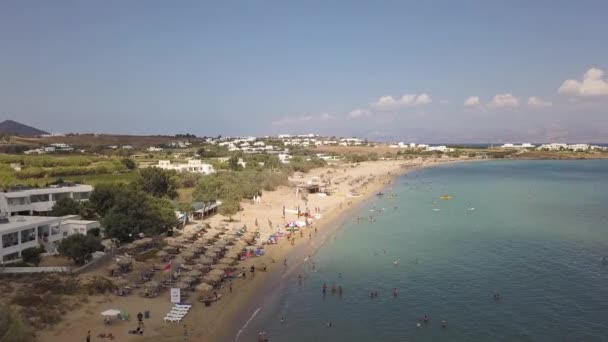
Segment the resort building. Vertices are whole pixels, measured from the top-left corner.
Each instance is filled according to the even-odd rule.
[[[33,247],[43,246],[49,253],[55,253],[60,241],[65,237],[74,234],[85,234],[90,230],[94,228],[100,228],[99,222],[79,220],[77,216],[59,217],[37,216],[2,216],[0,219],[0,262],[4,263],[17,260],[21,258],[21,252],[25,249]]]
[[[177,164],[173,164],[168,160],[160,160],[156,167],[167,170],[175,170],[181,172],[192,172],[206,174],[206,175],[211,174],[216,172],[211,164],[202,163],[202,161],[197,159],[191,159],[186,163]]]
[[[88,185],[84,185],[65,183],[60,185],[45,188],[21,187],[10,189],[4,192],[0,192],[0,208],[10,216],[17,215],[44,215],[48,213],[59,199],[66,198],[71,198],[77,201],[87,201],[94,187]]]

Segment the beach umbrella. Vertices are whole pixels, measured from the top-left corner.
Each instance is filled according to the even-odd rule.
[[[173,254],[177,252],[177,248],[174,246],[168,245],[170,246],[164,246],[162,250],[170,254]]]
[[[120,313],[121,315],[121,311],[116,309],[110,309],[105,311],[104,311],[100,314],[103,316],[110,317],[114,317],[119,315]]]
[[[207,252],[212,252],[217,253],[221,252],[222,248],[214,245],[214,246],[211,247],[207,249]]]
[[[203,277],[203,282],[210,284],[215,284],[219,282],[219,281],[223,279],[223,275],[213,274],[208,274]]]
[[[210,292],[214,290],[214,287],[211,285],[207,283],[202,283],[198,285],[197,285],[195,289],[196,291],[201,292]]]
[[[180,277],[180,281],[186,284],[191,285],[196,282],[196,279],[192,277],[188,276],[186,276],[181,278]]]
[[[218,261],[218,263],[221,263],[229,265],[233,265],[235,262],[235,258],[225,257]]]
[[[211,269],[214,270],[220,270],[224,271],[229,268],[230,268],[230,265],[225,264],[221,263],[219,263],[211,266]]]
[[[197,263],[203,265],[209,265],[213,263],[213,259],[211,257],[205,256],[203,256],[198,259],[197,258]]]
[[[149,281],[144,284],[144,287],[148,289],[156,289],[160,287],[160,283],[156,281]]]
[[[225,275],[225,271],[224,270],[216,269],[211,271],[210,270],[209,275],[218,275],[222,277]]]
[[[186,252],[181,253],[181,256],[186,260],[192,260],[194,257],[194,253],[186,251]]]
[[[116,261],[117,264],[121,266],[127,266],[132,264],[132,260],[129,258],[118,258]]]
[[[192,270],[186,273],[186,275],[190,277],[197,278],[201,277],[204,274],[200,271],[196,270]]]
[[[185,290],[189,288],[190,286],[190,285],[185,283],[181,281],[171,286],[174,288],[179,288],[181,290]]]

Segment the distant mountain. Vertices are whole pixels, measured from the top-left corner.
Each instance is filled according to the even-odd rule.
[[[27,137],[40,136],[38,135],[48,134],[48,132],[43,131],[39,129],[16,122],[12,120],[6,120],[0,123],[0,133],[4,133],[18,136]]]

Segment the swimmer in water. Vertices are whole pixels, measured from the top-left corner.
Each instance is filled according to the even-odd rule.
[[[424,323],[428,323],[429,319],[427,315],[428,314],[425,314],[423,319]]]
[[[394,288],[393,291],[393,295],[395,298],[398,294],[398,292],[397,288]]]
[[[396,260],[394,260],[393,263],[394,265],[398,265],[400,263]]]
[[[325,295],[327,287],[327,286],[324,282],[322,289],[322,290]]]
[[[281,317],[280,321],[282,324],[285,320],[285,318],[283,317]]]
[[[446,328],[447,326],[447,322],[444,320],[442,320],[442,328]]]

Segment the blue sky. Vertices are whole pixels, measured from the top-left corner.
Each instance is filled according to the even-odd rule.
[[[203,135],[232,135],[313,132],[415,141],[488,141],[493,140],[534,141],[559,140],[608,141],[608,75],[608,47],[606,43],[608,2],[602,1],[237,1],[9,1],[0,2],[0,118],[10,118],[54,132],[101,132],[147,134],[170,134],[188,132]]]

